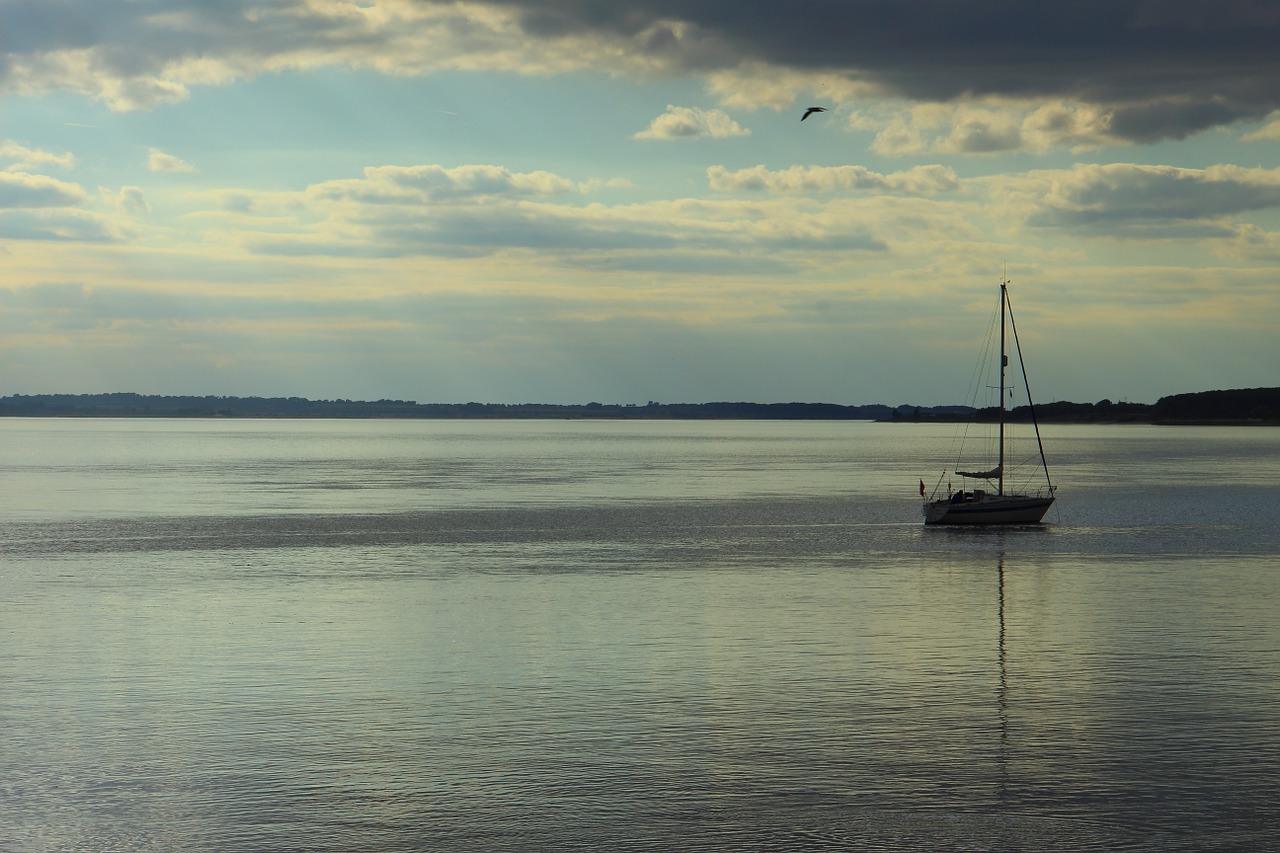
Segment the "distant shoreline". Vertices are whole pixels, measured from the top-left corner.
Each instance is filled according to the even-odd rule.
[[[72,395],[50,394],[0,396],[0,417],[133,418],[376,419],[474,419],[719,420],[853,420],[904,423],[984,421],[996,418],[996,410],[958,406],[870,405],[850,406],[826,403],[753,403],[743,402],[615,404],[560,404],[422,403],[400,400],[361,401],[247,397],[142,395],[133,393]],[[1166,397],[1154,404],[1053,402],[1035,407],[1036,419],[1042,423],[1123,423],[1177,425],[1280,425],[1280,388],[1258,388],[1187,393]],[[1009,411],[1008,420],[1030,422],[1030,410],[1023,406]]]

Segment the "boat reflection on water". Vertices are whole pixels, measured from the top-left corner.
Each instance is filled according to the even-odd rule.
[[[1004,569],[1005,558],[1003,552],[997,560],[997,589],[998,631],[997,654],[999,669],[999,678],[996,694],[999,725],[999,747],[998,758],[1000,782],[999,798],[1002,802],[1006,800],[1009,780],[1008,769],[1008,744],[1009,732],[1005,610]]]

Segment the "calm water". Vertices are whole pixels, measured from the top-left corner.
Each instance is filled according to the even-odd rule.
[[[916,481],[938,479],[951,427],[852,423],[324,422],[0,420],[0,849],[7,851],[395,851],[1259,850],[1280,844],[1280,429],[1049,427],[1046,438],[1061,496],[1045,527],[982,532],[922,527]]]

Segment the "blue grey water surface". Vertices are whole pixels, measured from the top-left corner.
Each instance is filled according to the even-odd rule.
[[[1264,850],[1280,845],[1280,429],[1052,425],[1045,436],[1060,498],[1043,526],[973,531],[922,527],[917,481],[940,482],[953,429],[943,425],[800,422],[2,420],[0,428],[0,851],[323,851],[395,853],[399,851]]]

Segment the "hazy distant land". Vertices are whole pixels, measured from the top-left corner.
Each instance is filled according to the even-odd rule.
[[[847,405],[824,403],[750,403],[746,402],[614,404],[565,404],[422,403],[400,400],[357,401],[251,397],[142,395],[133,393],[12,395],[0,398],[0,417],[339,418],[469,419],[683,419],[945,421],[966,420],[975,416],[975,410],[967,406]],[[1095,403],[1055,402],[1036,406],[1036,417],[1042,422],[1105,423],[1280,424],[1280,387],[1185,393],[1162,398],[1154,404],[1102,401]],[[1013,420],[1029,420],[1029,410],[1022,406],[1010,413]],[[995,409],[976,410],[977,419],[994,419]]]

